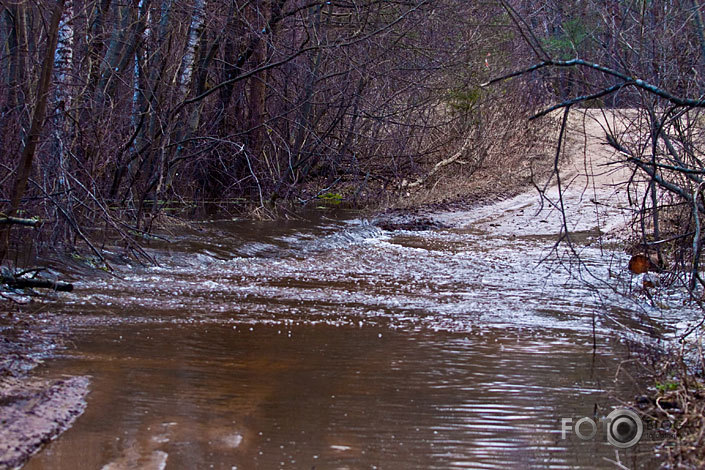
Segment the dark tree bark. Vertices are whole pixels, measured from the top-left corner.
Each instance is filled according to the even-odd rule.
[[[43,128],[47,104],[50,92],[50,86],[53,73],[55,51],[57,46],[59,23],[63,12],[64,0],[57,0],[54,6],[47,34],[48,39],[36,93],[37,99],[32,118],[31,125],[27,138],[27,142],[23,150],[19,160],[9,206],[6,212],[7,217],[13,217],[20,207],[20,203],[25,193],[30,175],[37,145]],[[0,249],[0,260],[4,260],[9,240],[10,224],[4,230],[2,247]]]

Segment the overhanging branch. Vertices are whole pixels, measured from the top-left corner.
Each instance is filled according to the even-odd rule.
[[[530,67],[501,76],[493,79],[480,85],[482,88],[504,80],[533,72],[540,69],[548,67],[559,67],[563,68],[572,67],[585,67],[590,68],[620,79],[624,82],[621,86],[628,85],[632,85],[665,99],[677,106],[690,107],[705,107],[705,100],[701,99],[690,99],[677,96],[663,89],[645,81],[605,66],[580,59],[574,59],[566,61],[550,60],[543,61]]]

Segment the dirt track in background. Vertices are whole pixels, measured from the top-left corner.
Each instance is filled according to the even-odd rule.
[[[618,114],[596,110],[572,111],[559,164],[560,172],[560,192],[557,175],[542,171],[543,179],[534,182],[535,186],[496,191],[489,189],[485,192],[485,199],[478,201],[474,194],[467,200],[449,204],[434,204],[416,209],[393,211],[379,223],[383,226],[414,230],[443,227],[465,227],[499,235],[528,236],[555,236],[563,229],[563,210],[568,232],[608,234],[617,239],[624,237],[632,216],[629,206],[625,183],[632,173],[620,162],[621,156],[606,142],[605,129],[622,129]],[[517,169],[506,168],[508,174]],[[538,189],[543,190],[543,199]],[[557,143],[556,135],[553,152]]]
[[[541,198],[539,191],[533,188],[516,196],[499,202],[474,209],[465,213],[459,212],[446,214],[441,220],[453,224],[458,223],[498,234],[522,236],[531,235],[554,235],[561,231],[563,220],[561,209],[565,212],[565,220],[569,232],[599,231],[605,233],[619,231],[632,219],[624,183],[628,180],[631,172],[617,162],[619,158],[614,149],[606,143],[604,128],[618,126],[613,115],[603,116],[601,110],[589,110],[585,113],[575,112],[569,124],[560,163],[560,192],[557,175],[552,175],[548,182],[541,182],[538,186],[544,193],[545,198]]]

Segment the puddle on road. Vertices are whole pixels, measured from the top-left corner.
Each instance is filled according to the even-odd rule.
[[[581,284],[555,262],[537,263],[546,256],[545,246],[536,242],[452,231],[387,233],[360,221],[320,221],[305,223],[209,227],[170,246],[153,248],[163,267],[125,271],[123,280],[109,278],[82,284],[57,314],[46,314],[47,325],[71,329],[73,346],[52,362],[47,374],[90,374],[93,379],[87,410],[72,428],[28,462],[26,469],[231,468],[383,468],[613,468],[614,451],[600,430],[595,440],[561,439],[561,418],[604,416],[619,404],[616,397],[631,398],[636,392],[626,376],[613,380],[626,352],[615,333],[617,323],[642,328],[638,316],[616,298],[609,311]],[[622,261],[617,254],[600,255],[599,249],[587,248],[586,264],[603,272]],[[647,465],[648,444],[621,453],[622,463]],[[593,314],[596,318],[597,354],[592,351]]]

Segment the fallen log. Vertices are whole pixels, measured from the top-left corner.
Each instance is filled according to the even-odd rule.
[[[473,140],[469,135],[460,149],[452,156],[437,163],[435,165],[425,176],[419,178],[413,182],[408,182],[405,180],[401,185],[401,189],[412,188],[423,185],[425,182],[442,168],[455,162],[462,163],[466,163],[459,160],[466,152]]]
[[[42,288],[51,289],[56,291],[71,292],[73,289],[73,284],[69,283],[54,281],[47,279],[38,279],[20,278],[13,276],[2,275],[2,283],[14,288]]]
[[[37,219],[31,219],[12,217],[0,217],[0,225],[19,225],[35,227],[39,225],[41,221]]]

